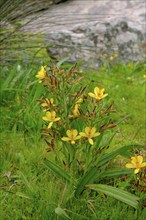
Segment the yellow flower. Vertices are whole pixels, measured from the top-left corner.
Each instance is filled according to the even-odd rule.
[[[103,89],[105,88],[101,89],[97,87],[94,88],[94,93],[89,92],[88,94],[89,96],[94,98],[98,101],[102,99],[108,95],[109,94],[104,94],[105,89]]]
[[[52,126],[54,122],[56,122],[60,120],[60,117],[57,117],[56,119],[56,112],[54,111],[47,111],[46,114],[47,115],[43,117],[43,120],[47,121],[51,121],[50,122],[48,126],[48,128],[52,128],[50,127]]]
[[[143,78],[146,79],[146,75],[143,75]]]
[[[94,127],[86,127],[85,130],[85,132],[81,132],[78,134],[82,137],[83,137],[87,138],[90,144],[93,145],[94,143],[92,139],[92,138],[100,135],[100,133],[98,132],[96,132],[96,128]]]
[[[77,99],[75,103],[78,104],[78,103],[82,103],[83,102],[83,98],[78,98],[80,99]]]
[[[44,110],[45,112],[47,108],[48,109],[48,111],[51,106],[55,106],[54,101],[54,99],[52,98],[48,99],[47,97],[42,104],[40,105],[46,109]]]
[[[114,58],[117,58],[118,56],[118,54],[114,54]]]
[[[114,57],[112,56],[110,56],[109,60],[112,61],[114,60]]]
[[[42,66],[41,69],[36,76],[36,78],[40,79],[39,83],[43,82],[42,81],[46,76],[47,75],[46,70],[46,66]]]
[[[102,55],[105,57],[107,57],[107,54],[105,53]]]
[[[143,163],[143,157],[141,156],[134,156],[136,157],[131,157],[131,163],[127,163],[126,166],[126,168],[132,169],[131,168],[135,169],[134,174],[135,174],[139,173],[140,169],[144,167],[146,167],[146,162]]]
[[[84,101],[82,100],[84,99],[80,98],[76,100],[74,108],[72,111],[73,115],[70,115],[70,117],[78,117],[80,115],[80,111],[79,110],[80,104],[78,104]]]
[[[81,138],[78,134],[78,131],[75,129],[70,129],[72,130],[67,130],[66,134],[67,134],[68,137],[63,137],[60,139],[64,141],[68,141],[72,144],[75,144],[76,140],[80,139]]]
[[[73,116],[78,117],[80,115],[79,108],[79,104],[75,104],[75,106],[73,110],[72,109],[73,115]]]
[[[80,71],[79,69],[79,73],[83,73],[83,72],[82,68]]]

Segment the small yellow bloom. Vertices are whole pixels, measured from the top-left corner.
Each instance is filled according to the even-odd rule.
[[[114,58],[117,58],[118,56],[118,54],[114,54]]]
[[[46,76],[47,75],[46,70],[46,66],[42,66],[41,69],[36,76],[36,78],[40,79],[39,83],[43,82],[42,81]]]
[[[107,54],[105,53],[102,55],[105,57],[107,57]]]
[[[146,79],[146,75],[143,75],[143,78]]]
[[[78,103],[82,103],[83,102],[83,98],[78,98],[80,99],[77,99],[75,103],[78,104]]]
[[[80,104],[78,104],[84,101],[82,100],[84,99],[80,98],[76,100],[74,108],[72,111],[73,115],[70,115],[70,117],[78,117],[80,115],[80,111],[79,110]]]
[[[112,56],[110,56],[109,60],[112,61],[114,60],[114,57]]]
[[[128,63],[128,67],[132,67],[132,64],[130,63]]]
[[[87,138],[90,144],[93,145],[94,143],[92,139],[92,138],[100,135],[100,133],[98,132],[96,132],[96,128],[94,127],[86,127],[85,130],[85,132],[81,132],[78,134],[82,137],[83,137]]]
[[[79,69],[79,73],[83,73],[83,72],[82,68],[80,71]]]
[[[72,144],[75,144],[76,140],[77,140],[81,138],[78,134],[78,131],[75,129],[70,129],[72,130],[67,130],[67,132],[66,133],[68,137],[62,137],[61,140],[69,142]]]
[[[52,98],[48,99],[47,97],[42,104],[40,105],[46,109],[44,110],[45,112],[47,108],[49,110],[50,107],[55,106],[54,101],[54,99]]]
[[[48,126],[48,128],[52,128],[50,127],[52,126],[54,122],[56,122],[60,120],[60,117],[57,117],[56,119],[56,112],[54,111],[47,111],[46,114],[47,115],[43,117],[43,120],[48,121],[50,122]]]
[[[98,101],[106,97],[108,94],[104,94],[105,89],[103,89],[105,88],[101,89],[97,87],[94,88],[94,93],[89,92],[88,94],[89,96],[94,98]]]
[[[79,104],[75,104],[75,106],[73,110],[72,109],[73,115],[73,116],[78,117],[80,114],[79,108]]]
[[[134,174],[140,173],[139,172],[141,168],[146,167],[146,162],[143,162],[143,157],[141,156],[134,156],[136,157],[131,157],[131,163],[127,163],[126,166],[126,168],[132,169],[130,168],[135,169]]]

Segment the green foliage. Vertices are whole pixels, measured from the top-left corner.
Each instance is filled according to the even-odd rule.
[[[1,130],[6,130],[13,129],[11,130],[16,131],[18,130],[23,132],[27,135],[29,133],[33,130],[34,132],[38,132],[40,126],[42,122],[39,120],[36,123],[36,119],[38,116],[38,120],[39,118],[38,111],[39,108],[37,103],[35,102],[38,97],[42,94],[43,90],[42,88],[37,86],[37,90],[36,87],[36,83],[38,82],[33,82],[32,79],[34,76],[34,72],[37,68],[37,65],[34,70],[28,66],[22,67],[21,65],[17,64],[10,69],[5,67],[1,68],[1,87],[0,91],[1,111],[1,119],[2,123],[1,126]]]
[[[87,185],[88,188],[96,191],[99,192],[103,193],[112,197],[118,199],[118,200],[128,204],[129,205],[135,208],[137,208],[139,199],[140,198],[127,192],[123,190],[115,188],[115,187],[110,186],[102,184],[90,184],[92,185]]]
[[[42,119],[44,120],[46,126],[42,129],[46,132],[43,135],[47,144],[48,144],[51,157],[54,158],[55,163],[49,160],[45,163],[54,173],[58,177],[70,183],[75,186],[75,196],[79,196],[84,190],[86,185],[99,179],[105,182],[106,178],[104,173],[110,171],[107,167],[109,162],[119,155],[124,155],[129,156],[128,151],[138,147],[142,148],[142,146],[132,145],[122,147],[112,152],[108,152],[108,149],[114,136],[111,132],[111,138],[108,134],[108,141],[105,142],[107,130],[116,127],[118,123],[112,117],[113,103],[109,105],[109,100],[105,101],[108,94],[104,94],[104,89],[100,89],[97,84],[94,89],[94,93],[90,92],[92,88],[91,82],[88,83],[84,82],[84,78],[75,67],[65,71],[57,66],[53,65],[46,70],[46,66],[42,67],[36,76],[40,81],[47,91],[49,95],[40,100],[38,100],[43,108],[46,114]],[[106,194],[137,208],[139,198],[132,195],[119,189],[108,187],[106,188],[104,184],[101,190],[97,184],[95,188],[100,190]],[[76,180],[75,182],[72,177],[67,174],[67,172],[71,174]],[[94,145],[93,138],[97,139],[97,140]],[[100,139],[96,137],[102,135]],[[66,131],[67,137],[64,135]],[[117,196],[114,195],[117,191]],[[68,143],[63,143],[60,141],[66,142]],[[121,174],[119,171],[117,175]],[[101,132],[96,132],[96,130]],[[82,140],[83,137],[84,143]]]
[[[93,88],[89,91],[86,87],[85,91],[93,92],[94,87],[98,84],[101,88],[105,88],[109,95],[103,100],[105,105],[110,106],[114,98],[114,106],[112,103],[112,109],[117,111],[110,114],[112,119],[118,126],[112,129],[104,130],[100,136],[93,138],[95,147],[101,154],[100,160],[97,160],[93,170],[89,163],[85,170],[81,169],[78,173],[74,173],[66,166],[61,161],[63,154],[56,161],[56,157],[61,153],[56,150],[64,148],[68,143],[62,141],[56,148],[54,157],[50,151],[51,143],[47,148],[40,138],[40,129],[42,126],[42,118],[46,113],[41,111],[40,106],[36,103],[36,99],[42,99],[49,97],[44,88],[33,78],[44,63],[38,63],[38,65],[20,65],[20,71],[17,64],[11,67],[7,65],[1,69],[1,144],[2,151],[1,156],[1,214],[2,219],[21,219],[47,219],[54,220],[63,218],[54,212],[56,209],[62,212],[74,220],[79,219],[100,219],[104,220],[108,219],[117,220],[129,219],[138,220],[138,219],[145,220],[146,213],[144,208],[144,172],[139,175],[134,175],[133,170],[124,168],[128,160],[123,157],[129,158],[135,153],[143,153],[144,131],[144,87],[145,81],[144,76],[144,66],[132,63],[129,65],[120,64],[112,65],[108,68],[104,66],[98,71],[85,70],[83,74],[85,79],[82,84],[83,89],[88,83]],[[79,193],[79,197],[74,197],[75,192],[81,184],[82,177],[86,175],[91,180],[92,176],[95,185],[119,188],[125,191],[128,191],[140,198],[139,205],[136,211],[131,207],[109,196],[106,197],[111,189],[107,192],[105,187],[102,192],[91,189],[86,185],[92,185],[93,181],[85,181]],[[84,120],[78,118],[71,121],[73,128],[82,129],[84,126]],[[67,180],[72,175],[73,186],[69,181],[64,181],[64,177],[60,179],[53,172],[59,165],[58,173],[67,176]],[[111,161],[112,158],[117,155],[116,150],[124,146],[129,150],[126,153],[124,149],[120,151],[121,156]],[[80,89],[80,84],[69,91],[73,92]],[[85,103],[81,103],[82,112],[85,112],[86,107]],[[62,129],[60,139],[65,135],[66,129]],[[79,168],[78,164],[74,163],[74,168]],[[102,152],[102,154],[99,147],[105,146]],[[69,69],[64,64],[61,64],[65,69]],[[48,143],[50,138],[44,136]],[[55,122],[52,128],[57,129]],[[74,103],[70,102],[70,110]],[[48,162],[49,167],[43,164]],[[54,163],[58,165],[54,169]],[[96,123],[97,128],[101,125]],[[95,177],[91,174],[95,172]],[[47,124],[42,127],[46,128]],[[47,131],[43,130],[43,134]],[[111,147],[108,149],[109,143]],[[99,169],[96,165],[100,165]],[[63,115],[59,114],[60,118]]]

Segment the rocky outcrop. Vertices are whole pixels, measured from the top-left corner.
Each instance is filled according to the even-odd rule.
[[[47,49],[49,54],[54,58],[58,60],[63,59],[61,58],[67,57],[69,62],[75,62],[81,60],[85,61],[88,66],[98,66],[105,53],[109,57],[115,54],[119,54],[116,60],[127,62],[131,60],[135,61],[140,60],[144,57],[143,48],[142,50],[143,35],[140,30],[131,27],[126,20],[121,19],[119,20],[115,20],[110,22],[102,23],[96,22],[89,25],[88,23],[80,25],[75,26],[72,30],[61,31],[57,32],[51,32],[47,35],[46,42],[53,45]]]
[[[31,22],[22,29],[25,31],[30,31],[34,33],[46,33],[46,38],[45,43],[51,45],[47,49],[50,56],[59,60],[68,57],[70,62],[74,62],[82,60],[88,65],[94,66],[98,66],[104,52],[110,56],[118,52],[118,60],[126,62],[132,60],[141,60],[144,56],[144,51],[142,48],[142,43],[144,42],[145,32],[145,0],[138,1],[120,0],[114,1],[108,0],[104,1],[94,0],[85,0],[83,5],[83,0],[68,0],[47,10],[39,17]]]

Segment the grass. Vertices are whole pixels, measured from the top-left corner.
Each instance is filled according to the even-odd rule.
[[[41,63],[22,66],[18,63],[12,66],[1,67],[1,113],[0,117],[1,125],[1,201],[1,219],[9,220],[14,219],[54,220],[69,218],[58,216],[56,208],[61,207],[72,220],[82,219],[121,220],[127,220],[131,219],[136,220],[144,220],[146,216],[146,210],[139,208],[137,210],[112,198],[108,197],[101,193],[89,192],[84,191],[80,198],[72,198],[72,188],[68,187],[60,180],[55,177],[43,164],[43,159],[51,157],[46,150],[46,146],[40,135],[40,129],[42,125],[42,118],[40,114],[40,108],[36,101],[45,91],[39,86],[35,76],[40,68]],[[145,90],[144,65],[140,64],[131,63],[127,65],[121,63],[117,64],[110,63],[110,65],[103,65],[100,70],[85,70],[84,75],[87,82],[92,81],[93,86],[98,83],[104,87],[114,102],[114,105],[117,112],[114,117],[119,123],[115,138],[112,142],[113,149],[128,144],[139,144],[143,145],[145,140],[144,113],[145,113],[144,94]],[[140,190],[134,191],[129,182],[120,178],[111,180],[115,186],[120,186],[131,191],[137,195],[143,200],[144,194]],[[111,181],[107,178],[107,182]]]

